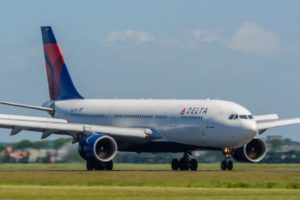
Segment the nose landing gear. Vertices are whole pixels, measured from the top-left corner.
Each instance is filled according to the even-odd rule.
[[[224,170],[229,170],[230,172],[233,168],[232,153],[232,149],[226,147],[225,149],[224,147],[223,153],[225,157],[225,158],[221,163],[221,170],[226,171]]]
[[[175,171],[179,171],[177,170],[184,171],[189,171],[187,170],[196,171],[198,168],[198,163],[196,159],[190,159],[191,152],[185,152],[183,156],[180,160],[176,159],[173,159],[171,163],[172,170]]]

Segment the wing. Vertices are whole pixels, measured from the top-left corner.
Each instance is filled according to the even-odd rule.
[[[261,134],[267,130],[267,129],[279,127],[291,125],[300,124],[300,118],[282,119],[278,119],[278,115],[277,118],[277,120],[275,115],[264,115],[270,117],[266,117],[260,120],[256,120],[256,117],[255,119],[257,123],[257,127],[259,132],[259,134]]]
[[[30,105],[24,104],[14,103],[12,102],[0,101],[0,104],[5,105],[19,107],[25,108],[38,110],[42,111],[46,111],[46,112],[50,113],[54,112],[54,109],[49,107],[39,106]]]
[[[15,135],[21,131],[24,130],[39,132],[43,133],[42,136],[42,140],[52,134],[68,135],[73,137],[75,142],[77,142],[79,137],[84,133],[99,133],[109,135],[115,139],[119,142],[136,142],[138,143],[161,138],[160,134],[153,130],[148,128],[128,128],[109,126],[104,126],[94,125],[75,123],[69,123],[68,121],[61,119],[57,119],[38,117],[34,117],[15,115],[0,115],[0,128],[6,128],[11,129],[11,135]]]
[[[254,118],[256,121],[258,123],[266,121],[278,120],[279,118],[277,114],[269,114],[265,115],[258,115],[254,116]]]

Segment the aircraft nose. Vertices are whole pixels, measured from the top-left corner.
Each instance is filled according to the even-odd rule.
[[[243,124],[244,128],[245,131],[248,136],[252,136],[253,138],[257,133],[257,123],[256,125],[255,121],[246,121],[248,122]]]

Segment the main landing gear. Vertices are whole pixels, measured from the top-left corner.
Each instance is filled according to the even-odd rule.
[[[225,158],[221,163],[221,170],[226,171],[224,170],[228,170],[231,171],[233,168],[232,154],[232,150],[229,148],[224,148],[223,153],[225,157]]]
[[[190,159],[191,152],[185,152],[183,156],[180,160],[177,159],[173,159],[171,163],[172,170],[176,171],[180,170],[181,171],[186,171],[190,170],[192,171],[196,171],[198,167],[198,163],[196,159]]]
[[[96,161],[92,160],[92,161],[90,160],[86,162],[86,167],[87,171],[96,170],[98,171],[103,170],[111,171],[113,168],[113,161],[105,162]]]

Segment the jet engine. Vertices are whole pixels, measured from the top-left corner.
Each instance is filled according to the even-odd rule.
[[[239,148],[235,149],[233,154],[232,155],[235,160],[240,161],[247,162],[251,162],[253,163],[261,161],[265,156],[267,152],[267,145],[263,139],[258,137],[255,137],[247,144]]]
[[[118,147],[116,142],[112,137],[105,135],[96,133],[96,134],[89,135],[83,138],[79,141],[78,150],[79,153],[82,158],[86,160],[94,160],[102,162],[107,162],[112,161],[115,156],[117,152]]]

